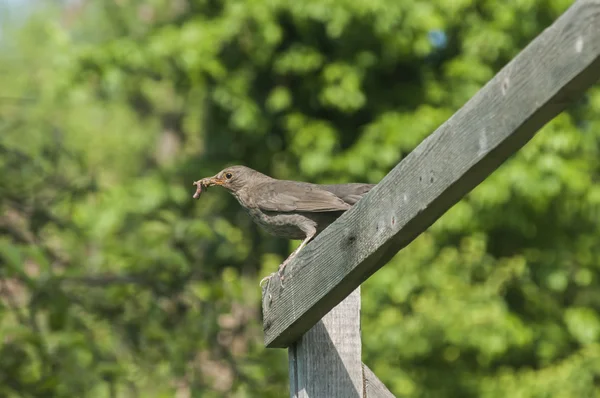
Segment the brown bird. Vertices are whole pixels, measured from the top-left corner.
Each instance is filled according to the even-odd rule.
[[[323,185],[275,179],[245,166],[231,166],[213,176],[196,181],[197,190],[193,197],[198,199],[204,189],[213,186],[222,186],[231,192],[254,221],[272,235],[288,239],[303,240],[299,247],[279,266],[278,275],[283,279],[282,271],[292,258],[297,255],[306,244],[357,202],[366,193],[372,188],[374,184],[353,183],[347,184]],[[270,279],[271,275],[261,280],[261,285],[266,280]]]

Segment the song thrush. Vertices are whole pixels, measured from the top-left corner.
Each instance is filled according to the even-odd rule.
[[[297,255],[305,245],[353,205],[375,185],[373,184],[353,183],[345,184],[323,185],[301,182],[275,179],[245,166],[231,166],[213,176],[196,181],[197,190],[193,197],[198,199],[204,189],[213,186],[222,186],[231,192],[254,221],[268,232],[276,236],[288,239],[303,240],[299,246],[279,267],[278,273],[283,280],[282,271],[292,258]],[[262,280],[260,284],[271,277],[271,275]]]

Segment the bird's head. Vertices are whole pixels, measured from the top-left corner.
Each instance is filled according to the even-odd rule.
[[[243,166],[231,166],[221,171],[212,177],[204,178],[193,183],[197,186],[197,190],[193,197],[198,199],[203,188],[207,188],[213,186],[222,186],[230,191],[234,193],[245,187],[249,183],[255,181],[256,179],[268,177],[250,168]]]

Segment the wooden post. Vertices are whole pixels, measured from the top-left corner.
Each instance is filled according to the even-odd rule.
[[[364,384],[365,398],[393,398],[395,397],[387,388],[367,366],[368,365],[363,364]]]
[[[335,307],[295,343],[288,347],[290,383],[290,398],[364,398],[363,368],[361,358],[360,311],[360,286]]]
[[[361,307],[360,286],[327,314],[298,341],[288,348],[290,384],[290,398],[394,398],[394,396],[376,376],[361,360],[360,305]]]

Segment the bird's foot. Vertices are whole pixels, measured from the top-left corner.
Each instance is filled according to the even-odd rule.
[[[268,276],[263,278],[259,283],[259,285],[262,289],[264,283],[269,281],[273,275],[274,274],[272,274]]]
[[[280,278],[281,283],[283,287],[283,284],[284,276],[283,271],[286,266],[290,260],[290,258],[287,258],[279,267],[277,273]]]
[[[277,272],[273,273],[266,277],[261,280],[259,284],[262,289],[263,283],[270,281],[271,278],[276,274],[279,276],[282,287],[283,287],[283,283],[284,277],[283,271],[285,267],[287,264],[288,260],[285,260],[279,267]]]
[[[262,289],[264,283],[270,281],[270,280],[276,273],[269,274],[271,275],[265,277],[261,280],[259,284]]]

